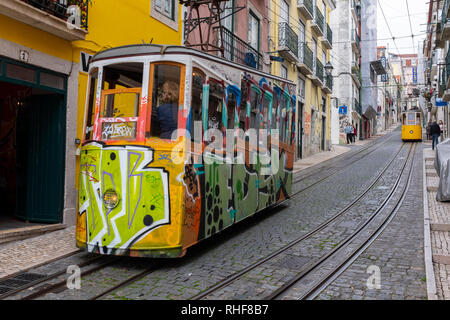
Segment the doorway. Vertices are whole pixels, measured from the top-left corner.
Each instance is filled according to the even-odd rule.
[[[58,223],[62,222],[65,158],[65,139],[66,135],[65,114],[65,95],[23,84],[0,81],[0,195],[3,206],[0,214],[0,218],[17,218],[24,221],[44,223]]]

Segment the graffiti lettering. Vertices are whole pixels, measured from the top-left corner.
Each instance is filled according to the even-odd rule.
[[[110,139],[127,138],[134,138],[136,135],[136,123],[134,122],[128,122],[124,123],[116,123],[104,124],[102,130],[102,139],[106,140]]]

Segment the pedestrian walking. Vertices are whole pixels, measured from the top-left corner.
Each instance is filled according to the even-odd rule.
[[[433,122],[429,121],[426,127],[426,130],[427,140],[431,140],[430,139],[431,134],[430,136],[430,130],[432,123]]]
[[[357,130],[355,126],[353,125],[352,124],[353,128],[353,143],[357,142],[356,141],[357,134]]]
[[[352,141],[353,128],[351,124],[349,122],[345,128],[345,132],[347,137],[347,144],[350,144]]]
[[[439,126],[436,121],[431,125],[430,132],[430,133],[432,137],[432,150],[434,150],[435,146],[437,146],[439,142],[439,137],[441,133],[441,130]]]

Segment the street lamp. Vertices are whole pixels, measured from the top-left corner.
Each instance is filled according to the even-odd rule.
[[[325,71],[328,76],[331,75],[332,71],[334,68],[330,62],[327,62],[324,67]]]

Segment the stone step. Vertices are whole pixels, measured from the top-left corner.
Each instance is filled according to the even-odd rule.
[[[433,253],[433,262],[436,263],[448,265],[450,265],[450,255],[434,255]]]
[[[440,223],[431,223],[430,226],[431,230],[433,231],[450,232],[450,224]]]
[[[29,238],[34,237],[50,232],[66,228],[66,224],[52,224],[54,225],[34,226],[4,230],[0,231],[0,244],[2,244],[14,241],[21,240]]]
[[[437,192],[438,188],[438,186],[427,186],[427,191],[430,192]]]

